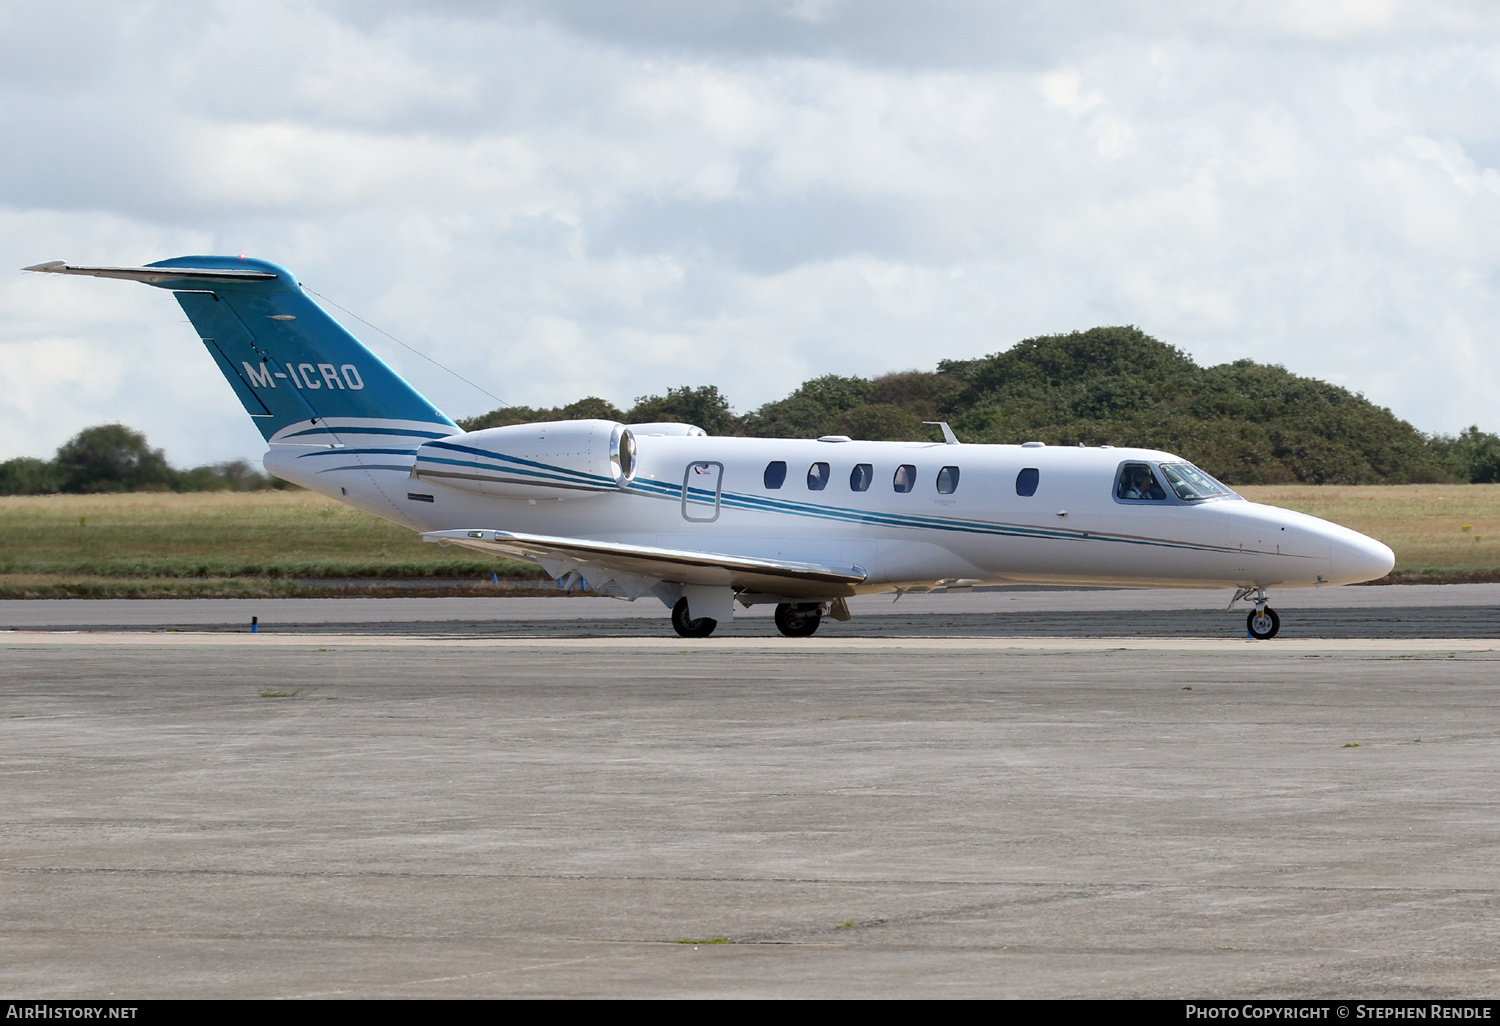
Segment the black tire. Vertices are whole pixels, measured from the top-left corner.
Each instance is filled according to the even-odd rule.
[[[783,635],[789,637],[810,637],[819,629],[821,621],[820,607],[816,604],[801,604],[781,603],[776,606],[774,618],[777,629]]]
[[[1247,618],[1247,630],[1251,637],[1257,640],[1268,640],[1275,637],[1279,633],[1280,622],[1279,617],[1273,609],[1266,607],[1263,612],[1251,611]]]
[[[672,609],[671,620],[675,632],[681,637],[690,638],[709,637],[717,627],[717,620],[709,618],[690,619],[688,615],[689,610],[687,598],[680,598]]]

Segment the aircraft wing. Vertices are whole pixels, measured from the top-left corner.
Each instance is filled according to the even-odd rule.
[[[664,581],[682,584],[732,586],[750,591],[789,596],[834,596],[851,594],[850,587],[864,582],[868,573],[858,565],[827,565],[570,538],[486,530],[429,531],[422,536],[427,541],[459,545],[539,563],[556,575],[577,569],[591,582],[618,581],[627,593],[643,593],[656,583]]]

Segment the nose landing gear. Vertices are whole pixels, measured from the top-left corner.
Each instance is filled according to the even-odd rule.
[[[1280,623],[1278,614],[1272,609],[1264,606],[1253,611],[1247,616],[1247,629],[1251,637],[1257,640],[1268,640],[1276,636],[1279,631]]]
[[[1264,588],[1240,588],[1231,601],[1231,608],[1236,601],[1252,596],[1256,607],[1247,617],[1247,631],[1250,637],[1256,640],[1269,640],[1278,634],[1280,626],[1280,619],[1277,613],[1267,605],[1267,596]]]

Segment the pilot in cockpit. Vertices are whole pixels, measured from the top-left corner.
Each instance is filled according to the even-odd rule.
[[[1128,464],[1122,471],[1117,491],[1118,497],[1124,499],[1147,500],[1165,500],[1165,492],[1157,482],[1148,466],[1141,464]]]

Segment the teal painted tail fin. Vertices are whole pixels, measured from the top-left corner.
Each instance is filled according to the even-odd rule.
[[[77,267],[58,262],[26,269],[136,280],[172,291],[229,384],[268,442],[339,445],[339,429],[354,433],[411,433],[434,436],[457,432],[457,426],[306,295],[290,271],[269,262],[238,257],[190,256],[161,261],[142,267]]]

